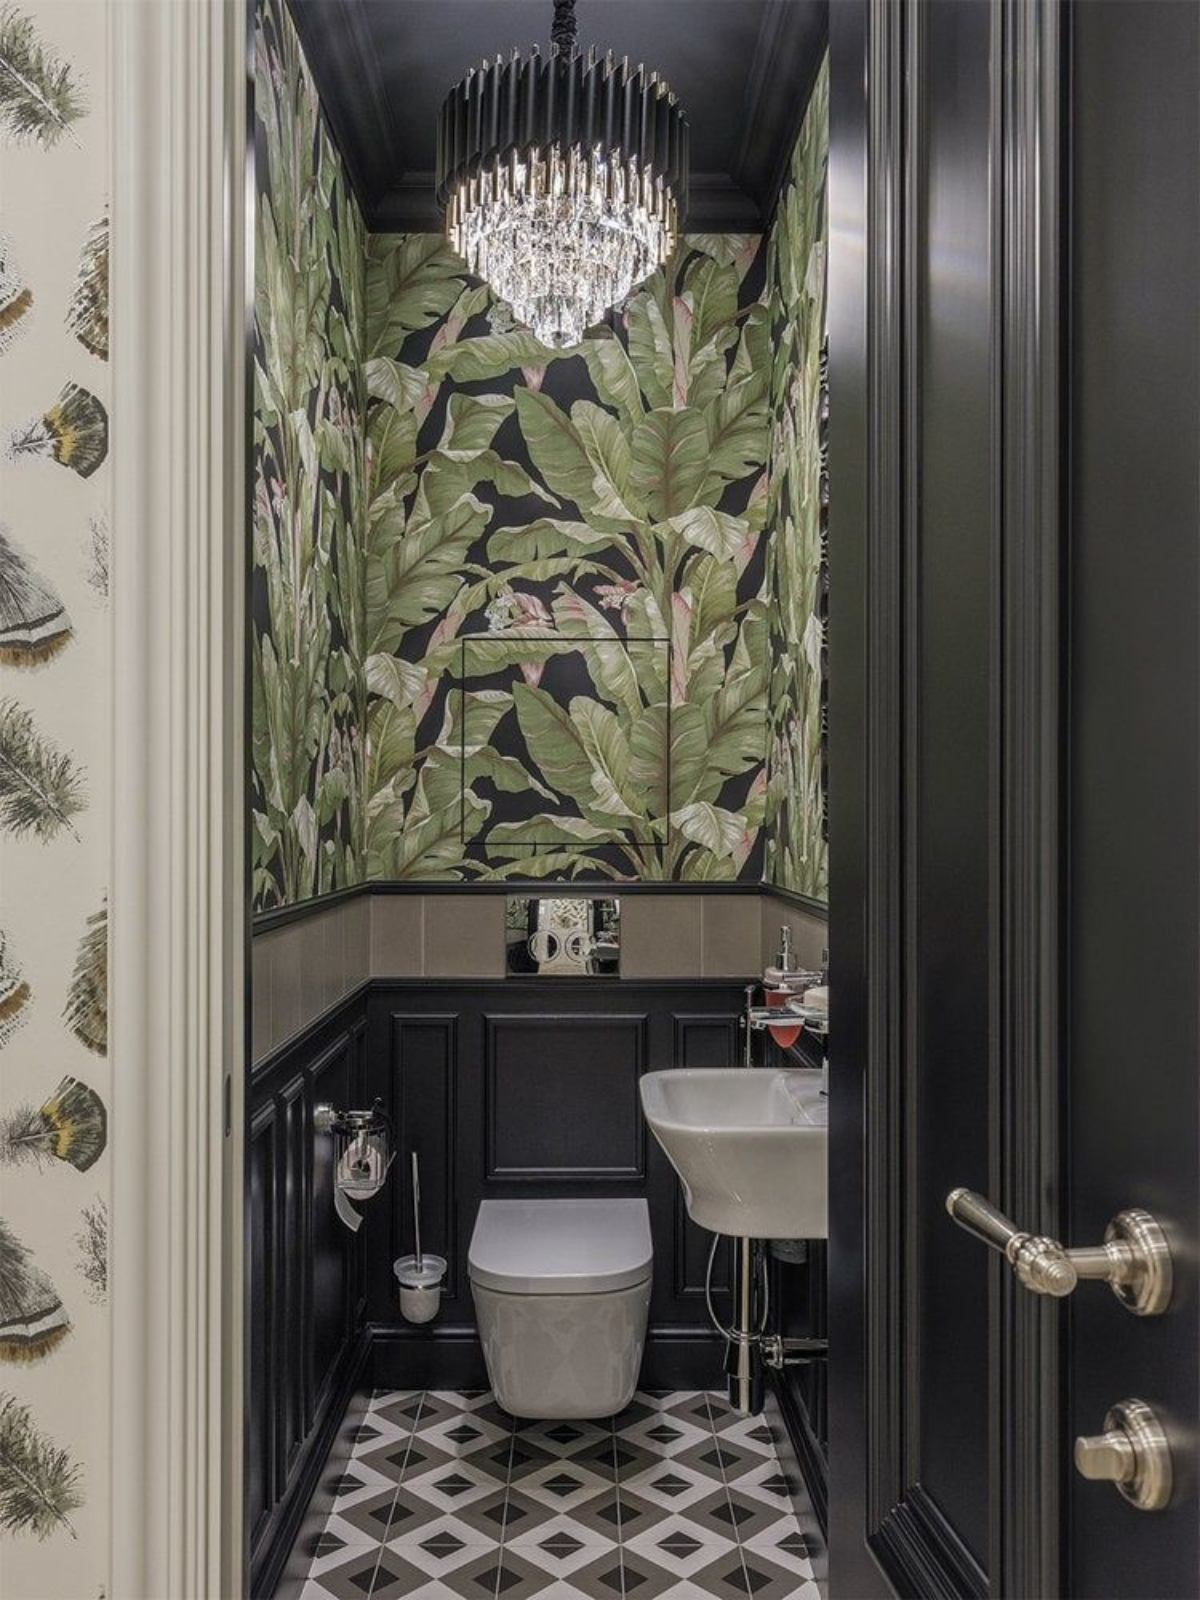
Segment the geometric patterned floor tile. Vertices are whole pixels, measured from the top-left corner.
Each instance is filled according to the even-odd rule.
[[[621,1600],[624,1576],[620,1550],[615,1546],[586,1564],[576,1568],[568,1578],[553,1577],[550,1585],[542,1592],[545,1597],[553,1593],[587,1597],[591,1600]]]
[[[736,1548],[722,1555],[694,1573],[688,1581],[695,1583],[705,1595],[717,1597],[721,1600],[745,1600],[747,1590],[741,1552]]]
[[[374,1542],[373,1536],[364,1530],[354,1526],[336,1513],[332,1513],[328,1518],[319,1536],[311,1541],[307,1552],[312,1562],[310,1576],[319,1577],[322,1570],[341,1564],[349,1558],[347,1552],[353,1549],[362,1549]]]
[[[554,1579],[570,1579],[573,1574],[607,1557],[610,1563],[620,1561],[620,1544],[619,1529],[614,1527],[609,1536],[584,1525],[566,1514],[551,1518],[535,1528],[505,1538],[502,1563],[506,1566],[516,1557],[548,1574]]]
[[[607,1503],[615,1492],[615,1476],[611,1469],[607,1471],[572,1459],[562,1460],[553,1458],[513,1481],[525,1496],[560,1513],[570,1512],[582,1515],[594,1503]]]
[[[333,1494],[333,1513],[343,1515],[353,1506],[388,1491],[394,1492],[396,1484],[386,1473],[382,1473],[363,1459],[353,1459],[344,1465],[338,1473],[329,1479],[326,1486]]]
[[[717,1534],[682,1513],[664,1518],[654,1526],[631,1536],[622,1529],[622,1542],[625,1559],[635,1557],[641,1566],[657,1568],[675,1581],[691,1577],[727,1553],[736,1556],[738,1540],[730,1534]]]
[[[794,1600],[798,1593],[796,1575],[765,1557],[760,1551],[743,1548],[743,1561],[748,1591],[757,1600]],[[801,1580],[801,1591],[810,1584],[814,1600],[819,1593],[816,1582]]]
[[[613,1421],[527,1421],[510,1418],[485,1391],[382,1391],[373,1396],[362,1417],[349,1460],[324,1485],[334,1504],[323,1531],[305,1551],[311,1565],[299,1600],[823,1600],[824,1550],[809,1511],[796,1518],[792,1484],[781,1470],[770,1423],[763,1417],[742,1418],[719,1396],[698,1392],[642,1393]]]
[[[341,1521],[356,1532],[356,1544],[369,1543],[382,1544],[388,1537],[398,1487],[392,1486],[377,1494],[359,1501],[351,1507],[339,1513]]]
[[[617,1490],[619,1529],[622,1545],[628,1545],[641,1538],[652,1533],[657,1527],[679,1513],[679,1506],[665,1507],[650,1500],[644,1499],[622,1483]]]
[[[786,1516],[769,1528],[743,1540],[743,1547],[748,1561],[752,1553],[760,1554],[762,1558],[804,1580],[812,1581],[815,1577],[812,1546],[802,1533],[794,1516]]]
[[[306,1580],[299,1592],[298,1600],[334,1600],[332,1592],[324,1587],[317,1578],[310,1575]]]
[[[722,1488],[704,1500],[689,1506],[686,1513],[701,1526],[722,1532],[744,1544],[756,1535],[773,1528],[786,1516],[791,1516],[790,1502],[786,1511],[745,1495],[738,1490]]]
[[[706,1392],[684,1392],[661,1409],[661,1414],[666,1418],[678,1418],[711,1434],[714,1430],[710,1398]]]
[[[708,1475],[716,1482],[731,1482],[763,1465],[763,1457],[733,1445],[727,1437],[709,1437],[700,1443],[672,1457],[672,1467],[688,1467]]]
[[[611,1446],[611,1429],[590,1421],[572,1419],[563,1421],[541,1420],[518,1427],[514,1441],[515,1448],[522,1451],[532,1448],[546,1457],[565,1459],[592,1452],[605,1445]]]
[[[623,1473],[619,1480],[621,1490],[670,1511],[695,1504],[723,1487],[720,1477],[682,1465],[676,1457],[656,1460],[650,1467],[628,1476]]]
[[[775,1432],[771,1423],[766,1417],[761,1415],[746,1417],[736,1416],[716,1431],[721,1445],[731,1447],[744,1456],[758,1458],[758,1464],[763,1460],[776,1460],[776,1445]]]
[[[490,1448],[494,1451],[510,1440],[511,1426],[505,1426],[468,1411],[460,1411],[440,1419],[428,1427],[421,1426],[419,1435],[422,1442],[427,1442],[443,1454],[459,1458],[474,1455]]]
[[[647,1456],[662,1457],[679,1455],[712,1438],[711,1429],[683,1416],[665,1415],[659,1410],[649,1412],[635,1423],[620,1426],[619,1444],[624,1447],[634,1446]]]
[[[770,1459],[756,1463],[736,1474],[731,1474],[728,1480],[729,1486],[748,1498],[758,1500],[765,1505],[777,1507],[781,1511],[792,1511],[795,1495],[803,1496],[803,1484],[782,1469],[777,1459]]]

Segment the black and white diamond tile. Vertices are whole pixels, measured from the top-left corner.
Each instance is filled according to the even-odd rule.
[[[323,1531],[308,1551],[310,1566],[302,1600],[632,1600],[822,1600],[823,1549],[811,1518],[801,1527],[768,1420],[740,1417],[718,1396],[702,1392],[640,1393],[619,1417],[610,1420],[530,1422],[510,1418],[485,1391],[380,1391],[364,1412],[350,1458],[328,1485],[334,1506]]]

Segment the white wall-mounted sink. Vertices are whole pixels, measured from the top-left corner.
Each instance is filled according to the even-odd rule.
[[[823,1238],[827,1236],[827,1102],[821,1093],[821,1073],[814,1069],[673,1069],[646,1074],[641,1081],[641,1102],[647,1122],[681,1179],[690,1216],[701,1226],[716,1233],[755,1238]]]

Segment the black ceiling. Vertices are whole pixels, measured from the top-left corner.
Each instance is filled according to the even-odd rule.
[[[770,214],[827,33],[827,0],[578,0],[579,42],[641,62],[667,79],[685,107],[691,127],[691,196],[686,226],[693,231],[757,231]],[[299,31],[371,231],[426,231],[441,227],[433,192],[435,118],[443,97],[471,64],[536,44],[548,51],[551,0],[290,0]]]

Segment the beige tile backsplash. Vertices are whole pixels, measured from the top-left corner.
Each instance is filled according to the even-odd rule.
[[[625,978],[685,978],[700,975],[702,966],[702,901],[700,896],[675,896],[666,893],[627,895],[621,901],[621,975]]]
[[[257,1062],[370,977],[493,978],[504,976],[504,895],[390,894],[361,895],[255,936],[252,963],[252,1048]],[[797,959],[804,966],[818,968],[828,936],[825,920],[769,893],[677,895],[667,892],[627,895],[622,902],[622,976],[627,979],[738,979],[752,977],[775,960],[782,924],[790,926]]]
[[[762,966],[774,965],[780,947],[782,926],[787,925],[791,930],[794,957],[799,966],[815,971],[821,969],[823,952],[828,947],[828,925],[825,919],[786,900],[774,897],[766,890],[758,900],[761,923],[761,953]]]
[[[260,933],[252,941],[252,1053],[255,1063],[317,1018],[369,976],[370,902],[364,897],[357,897],[331,907],[316,909],[312,915]]]
[[[424,897],[419,895],[374,894],[369,897],[370,974],[375,977],[416,977],[424,974]]]
[[[443,894],[424,897],[424,975],[430,977],[503,977],[505,973],[505,922],[506,896],[499,894],[465,896]]]

